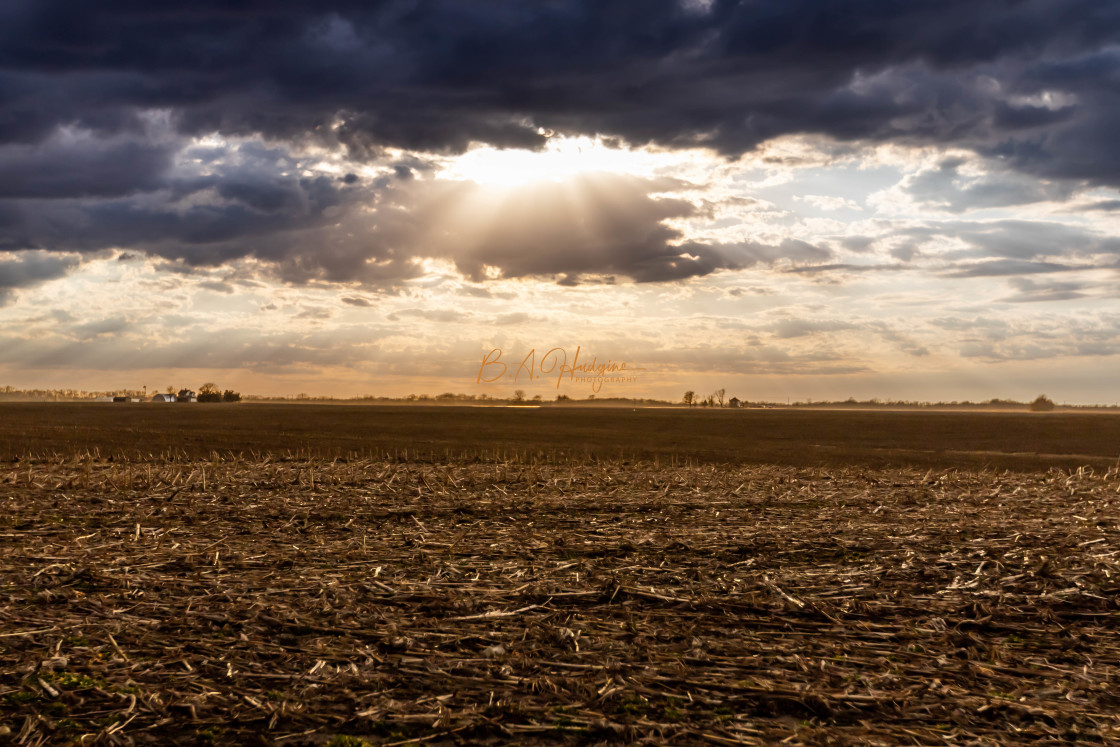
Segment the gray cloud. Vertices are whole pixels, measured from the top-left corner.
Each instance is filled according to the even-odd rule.
[[[305,307],[294,317],[298,319],[325,320],[332,318],[333,314],[331,310],[320,307]]]
[[[1059,315],[1050,313],[1034,318],[1020,318],[1013,322],[990,316],[979,316],[971,318],[947,317],[931,321],[933,326],[959,335],[958,352],[962,357],[983,359],[993,362],[1018,360],[1025,361],[1072,356],[1111,356],[1120,351],[1120,318],[1112,314],[1086,315],[1082,313]],[[1061,300],[1070,293],[1077,293],[1080,285],[1058,285],[1019,279],[1011,283],[1024,295],[1023,301]]]
[[[386,318],[390,321],[399,321],[403,318],[418,318],[430,321],[448,323],[461,322],[470,318],[470,314],[451,309],[426,309],[415,308],[401,310],[391,314]]]
[[[68,331],[79,339],[86,340],[93,339],[105,335],[114,336],[129,329],[131,325],[124,317],[113,317],[95,321],[88,322],[71,326]]]
[[[498,316],[493,319],[492,324],[499,326],[506,326],[522,324],[536,319],[532,315],[524,312],[511,312],[513,313],[503,314]]]
[[[227,282],[215,280],[213,281],[205,281],[198,284],[198,287],[217,292],[227,294],[231,294],[235,292],[234,286]]]
[[[1003,340],[1016,333],[1011,324],[1006,320],[990,317],[979,317],[969,319],[958,317],[945,317],[931,320],[930,324],[937,328],[953,332],[966,332],[974,335],[978,334],[988,340],[995,341]]]
[[[751,295],[757,295],[761,296],[772,295],[776,292],[772,289],[759,286],[752,286],[748,287],[734,287],[727,290],[727,294],[736,298]]]
[[[202,369],[245,369],[260,373],[282,373],[296,371],[308,366],[315,368],[326,366],[359,367],[376,357],[378,330],[363,330],[365,339],[355,340],[335,332],[263,334],[253,329],[222,329],[218,330],[181,330],[175,339],[137,340],[124,330],[70,340],[49,336],[32,339],[0,335],[0,345],[5,351],[5,362],[33,368],[67,368],[79,370]]]
[[[778,339],[786,339],[806,336],[820,333],[855,329],[855,324],[839,320],[815,320],[790,318],[779,320],[771,328]]]
[[[30,287],[52,280],[64,277],[79,265],[80,261],[77,256],[53,254],[41,251],[27,251],[7,255],[0,253],[0,307],[11,300],[19,289]]]
[[[1115,199],[1111,200],[1101,200],[1081,207],[1080,210],[1085,211],[1113,211],[1120,210],[1120,199]]]
[[[358,297],[344,297],[340,300],[345,304],[352,306],[363,308],[371,307],[373,304],[366,299]]]
[[[1033,274],[1044,274],[1077,270],[1082,268],[1051,262],[1043,262],[1014,259],[1002,259],[957,265],[954,270],[942,274],[946,277],[986,277]]]
[[[1009,220],[973,221],[959,220],[927,222],[894,228],[872,240],[876,246],[890,246],[892,255],[909,263],[921,256],[940,258],[951,263],[945,274],[954,277],[1062,272],[1075,269],[1089,269],[1092,262],[1111,267],[1120,255],[1120,238],[1076,225],[1042,220]],[[907,268],[907,264],[881,266],[826,265],[819,269],[874,270]],[[938,243],[943,241],[964,242],[965,248],[947,250]],[[812,272],[819,268],[805,267],[800,272]]]
[[[883,271],[896,271],[912,269],[904,264],[884,264],[862,265],[847,263],[827,263],[787,268],[786,272],[798,274],[811,275],[830,273],[867,273]]]
[[[1069,300],[1083,298],[1087,296],[1086,290],[1093,287],[1092,283],[1072,281],[1036,281],[1025,278],[1013,278],[1008,282],[1017,292],[1000,300],[1008,302],[1021,303],[1027,303]]]
[[[923,171],[905,180],[903,190],[923,206],[958,213],[979,209],[1004,207],[1048,201],[1065,201],[1079,188],[1078,183],[1071,181],[1051,182],[1016,173],[989,170],[981,176],[964,176],[959,169],[967,163],[962,158],[946,158],[937,168]]]
[[[883,340],[896,346],[904,352],[915,357],[923,357],[930,354],[929,348],[915,340],[910,336],[899,332],[883,322],[871,325],[878,333]]]

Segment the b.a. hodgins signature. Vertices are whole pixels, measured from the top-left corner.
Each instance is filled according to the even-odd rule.
[[[581,347],[578,345],[570,363],[565,348],[555,347],[549,350],[538,359],[535,348],[531,349],[511,374],[509,365],[502,361],[502,349],[492,348],[482,359],[476,383],[492,383],[500,380],[518,382],[524,374],[531,381],[555,374],[558,389],[565,380],[591,383],[592,391],[598,394],[604,383],[626,383],[636,381],[636,373],[647,369],[630,366],[627,362],[608,360],[600,363],[596,356],[589,362],[580,362]]]

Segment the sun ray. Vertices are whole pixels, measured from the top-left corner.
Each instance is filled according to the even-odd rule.
[[[500,149],[488,146],[477,147],[454,159],[441,174],[442,178],[468,180],[481,184],[510,187],[519,186],[540,181],[561,181],[589,172],[609,172],[652,176],[658,169],[680,160],[680,154],[610,146],[600,138],[555,136],[549,139],[542,150]]]

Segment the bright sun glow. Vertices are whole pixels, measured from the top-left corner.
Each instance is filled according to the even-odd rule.
[[[554,137],[549,140],[545,148],[538,152],[516,149],[497,149],[490,147],[478,147],[451,161],[441,176],[445,178],[470,180],[480,184],[512,186],[547,180],[560,181],[585,173],[598,172],[625,173],[635,175],[651,175],[669,159],[675,158],[676,154],[660,154],[643,151],[607,147],[601,140],[587,137],[570,138]]]

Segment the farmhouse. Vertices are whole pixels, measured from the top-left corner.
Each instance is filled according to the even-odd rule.
[[[193,391],[186,389],[181,389],[178,393],[174,401],[183,402],[197,402],[197,394]]]
[[[742,405],[739,399],[733,396],[728,402],[728,406],[732,408],[738,408]]]

